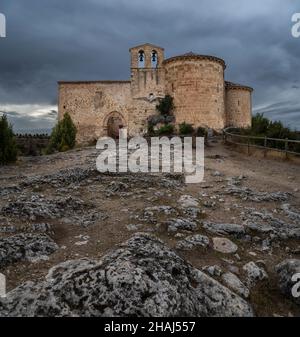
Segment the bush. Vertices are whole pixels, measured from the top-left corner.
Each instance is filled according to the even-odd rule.
[[[194,129],[192,125],[185,122],[179,125],[179,131],[181,135],[189,135],[193,134],[194,130]]]
[[[174,108],[173,97],[169,96],[171,95],[166,95],[159,103],[156,107],[157,110],[163,115],[170,115],[172,112]]]
[[[147,130],[147,134],[151,136],[152,135],[154,134],[154,126],[149,122],[148,121]]]
[[[208,132],[206,128],[202,127],[198,127],[196,131],[196,137],[203,137],[204,139],[205,146],[206,145],[208,145]]]
[[[2,165],[10,163],[14,163],[17,159],[17,156],[18,150],[15,137],[13,133],[12,126],[8,123],[6,115],[5,114],[1,117],[0,122],[0,164]]]
[[[163,126],[157,131],[158,135],[170,135],[174,133],[174,126],[172,124],[168,124],[168,125]]]
[[[196,136],[198,137],[202,137],[207,138],[208,134],[207,129],[203,127],[198,127],[196,132]]]
[[[57,123],[53,130],[50,138],[50,142],[49,146],[47,150],[47,153],[52,153],[55,151],[63,152],[71,149],[74,148],[76,140],[76,135],[77,131],[75,126],[72,120],[70,115],[67,113],[65,113],[63,119]]]

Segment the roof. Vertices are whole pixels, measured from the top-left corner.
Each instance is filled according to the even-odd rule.
[[[165,49],[161,47],[150,43],[143,43],[145,44],[138,45],[130,48],[129,51],[133,50],[131,49],[141,48],[145,46],[149,46],[153,48],[160,49],[164,50]]]
[[[113,84],[118,83],[122,84],[122,83],[126,84],[131,82],[127,80],[104,80],[100,81],[96,80],[94,81],[58,81],[58,84],[91,84],[95,83],[104,84]]]
[[[244,85],[231,82],[227,81],[225,81],[226,88],[231,89],[236,89],[247,90],[252,92],[254,89],[251,87]]]
[[[214,56],[208,55],[203,55],[191,52],[187,53],[176,56],[166,59],[165,59],[163,63],[167,63],[178,60],[200,59],[205,59],[214,61],[219,63],[223,66],[224,70],[226,68],[226,64],[224,60],[220,58]]]

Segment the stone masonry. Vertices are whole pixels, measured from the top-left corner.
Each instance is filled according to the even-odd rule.
[[[184,122],[192,124],[195,128],[200,126],[214,129],[219,131],[228,126],[241,127],[250,126],[252,109],[251,97],[253,89],[246,86],[224,81],[225,62],[221,59],[216,57],[189,53],[164,60],[164,48],[149,44],[145,44],[131,48],[131,77],[129,81],[95,81],[59,82],[59,120],[63,117],[64,113],[68,112],[71,116],[78,129],[77,142],[81,144],[93,142],[102,136],[116,136],[119,128],[127,128],[129,136],[142,135],[147,131],[147,125],[148,117],[157,114],[156,108],[157,102],[167,94],[171,95],[174,99],[175,108],[174,113],[176,126]]]

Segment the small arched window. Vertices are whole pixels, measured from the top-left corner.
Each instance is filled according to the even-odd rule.
[[[151,54],[151,64],[152,68],[157,68],[158,64],[158,56],[157,51],[153,50]]]
[[[140,50],[138,54],[138,68],[144,68],[145,66],[145,54],[143,50]]]

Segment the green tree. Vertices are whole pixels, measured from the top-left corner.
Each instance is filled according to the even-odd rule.
[[[159,103],[156,107],[156,108],[161,114],[165,116],[166,115],[170,115],[172,112],[174,108],[173,96],[172,98],[170,95],[166,95],[163,99],[161,99]]]
[[[268,129],[270,125],[270,120],[262,115],[264,114],[257,113],[256,115],[252,117],[252,126],[251,130],[253,134],[257,135],[262,134],[266,134]]]
[[[63,119],[57,123],[55,127],[53,128],[50,139],[50,143],[47,150],[47,153],[51,153],[55,151],[63,152],[71,149],[74,148],[76,141],[76,136],[77,130],[72,120],[70,115],[67,113],[65,113]]]
[[[17,156],[18,150],[15,137],[13,132],[12,127],[8,122],[6,115],[5,114],[1,116],[0,123],[0,164],[2,165],[15,162],[17,160]]]

